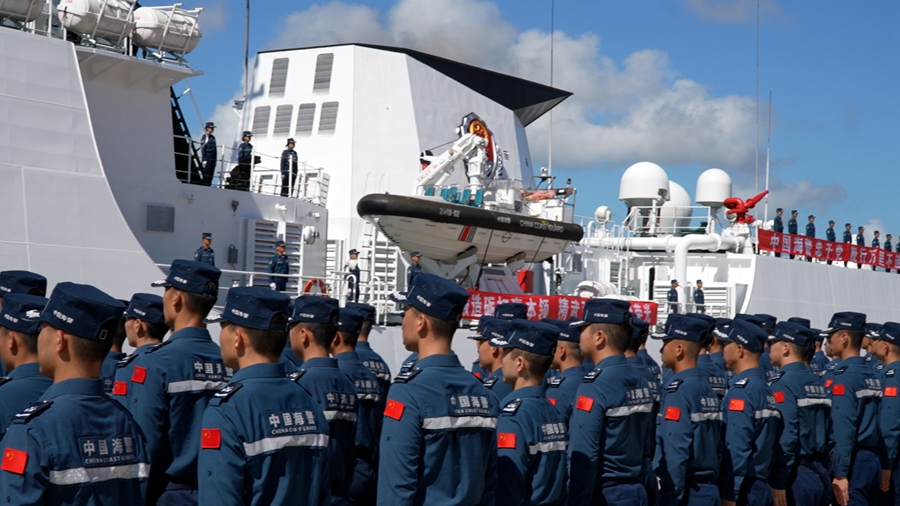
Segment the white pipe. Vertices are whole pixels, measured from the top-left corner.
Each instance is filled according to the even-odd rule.
[[[706,235],[698,234],[682,236],[677,243],[674,250],[674,261],[675,279],[679,280],[679,301],[687,301],[686,295],[686,286],[687,256],[688,251],[692,249],[697,250],[701,249],[711,251],[717,251],[723,249],[733,249],[739,252],[743,242],[743,238],[731,236],[722,236],[718,234],[712,234]]]
[[[611,248],[618,247],[635,251],[665,250],[670,252],[674,250],[675,246],[681,238],[679,238],[669,235],[662,237],[635,237],[623,238],[607,235],[602,237],[589,238],[585,240],[587,246]]]

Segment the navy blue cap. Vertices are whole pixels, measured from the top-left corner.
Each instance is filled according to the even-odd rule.
[[[417,251],[415,251],[410,253],[410,257],[421,257],[421,253]]]
[[[814,219],[815,217],[814,215],[810,215],[809,214],[808,219]]]
[[[764,319],[758,315],[747,314],[743,313],[739,313],[735,315],[734,320],[741,320],[749,322],[754,324],[763,329]]]
[[[365,322],[374,323],[376,314],[377,311],[375,307],[369,304],[356,302],[346,302],[346,308],[354,310],[364,314],[366,318],[365,317]]]
[[[511,321],[498,318],[492,318],[485,324],[481,338],[491,341],[492,346],[495,340],[503,341],[507,335]]]
[[[364,313],[346,308],[340,308],[338,316],[338,331],[349,334],[359,334],[363,323],[365,322],[366,316]]]
[[[281,246],[285,246],[286,244],[283,240],[279,240],[275,242],[274,246],[277,247]]]
[[[787,322],[789,322],[797,324],[809,329],[811,324],[810,320],[805,318],[799,317],[792,317],[787,319]]]
[[[165,323],[163,309],[163,302],[162,297],[153,294],[141,293],[135,293],[132,297],[125,311],[125,316],[139,319],[148,323]]]
[[[791,212],[792,214],[796,214],[799,212],[796,210],[792,210]]]
[[[215,128],[215,126],[214,122],[206,122],[205,125],[205,127],[210,127]]]
[[[879,334],[882,329],[882,324],[870,322],[867,322],[865,326],[866,333],[866,337],[874,339],[878,337]]]
[[[64,282],[56,285],[44,309],[37,318],[27,318],[33,320],[42,321],[69,334],[79,337],[92,340],[99,339],[103,340],[115,333],[118,322],[125,309],[124,304],[93,286]],[[110,322],[116,323],[110,327]]]
[[[18,293],[14,293],[6,296],[0,309],[0,326],[4,327],[10,330],[27,334],[36,334],[40,332],[40,326],[39,315],[49,301],[43,297]]]
[[[824,335],[823,334],[821,329],[811,328],[809,329],[816,335],[815,340],[818,342],[822,342],[826,336]]]
[[[894,322],[888,322],[884,323],[877,339],[889,342],[891,344],[896,345],[900,345],[900,323]],[[4,308],[5,306],[5,300],[4,302]]]
[[[358,255],[359,253],[359,251],[354,248],[354,249],[349,250],[348,254],[352,255],[354,254]]]
[[[476,334],[474,334],[467,336],[468,339],[477,340],[486,340],[490,338],[483,336],[485,327],[492,320],[496,317],[488,315],[483,315],[479,318],[476,330]]]
[[[733,342],[742,346],[749,351],[759,353],[763,350],[764,344],[768,338],[767,334],[760,326],[745,319],[734,318],[728,330],[727,337],[720,337],[720,340],[727,342]]]
[[[205,239],[211,239],[213,238],[212,233],[208,232],[204,232],[203,234],[202,232],[202,238]]]
[[[330,324],[337,325],[338,319],[339,304],[338,300],[331,298],[311,295],[309,296],[301,296],[294,300],[293,305],[292,313],[289,320],[290,323],[307,323]]]
[[[573,327],[569,324],[580,320],[575,317],[571,317],[567,320],[560,320],[549,318],[541,319],[541,322],[556,326],[559,330],[558,340],[573,343],[579,343],[582,331],[582,327]]]
[[[631,324],[632,320],[632,316],[630,312],[631,307],[628,301],[617,299],[589,299],[584,303],[582,316],[580,320],[570,323],[571,326],[582,327],[594,323],[617,324]]]
[[[29,271],[19,270],[0,271],[0,298],[11,293],[28,293],[34,289],[38,289],[41,295],[46,294],[47,285],[47,281],[45,277]]]
[[[286,144],[296,144],[295,140],[292,138],[288,138]]]
[[[490,341],[492,346],[504,348],[517,348],[540,355],[553,355],[560,330],[552,325],[540,322],[517,319],[508,322],[509,328],[504,338],[494,338]]]
[[[709,331],[709,324],[705,321],[701,319],[689,317],[685,315],[671,314],[667,320],[667,327],[665,333],[657,333],[650,336],[654,339],[659,340],[677,339],[687,341],[700,343],[703,339],[704,335]]]
[[[518,319],[527,319],[527,305],[522,303],[514,303],[505,303],[497,305],[493,316],[507,320]]]
[[[459,320],[468,301],[469,295],[467,291],[452,281],[427,273],[419,273],[414,279],[409,291],[391,294],[391,299],[402,304],[407,304],[428,315],[443,320]]]
[[[241,326],[259,330],[284,329],[284,323],[279,324],[272,321],[277,314],[287,315],[290,299],[288,295],[264,287],[236,287],[229,290],[226,296],[226,302],[221,314],[204,319],[204,323],[209,324],[225,321]]]
[[[632,323],[633,329],[631,339],[634,340],[640,340],[644,338],[649,332],[649,323],[637,317],[632,317]]]
[[[202,263],[191,260],[177,259],[172,262],[169,272],[165,280],[157,281],[150,284],[154,287],[172,287],[185,292],[200,294],[208,294],[217,295],[218,291],[218,284],[221,272],[218,268]],[[215,288],[207,290],[206,285],[210,282],[215,283]]]
[[[866,314],[855,312],[839,312],[834,314],[829,324],[828,328],[822,330],[822,334],[827,335],[840,330],[857,331],[864,331],[866,327]]]
[[[727,338],[727,334],[733,320],[728,318],[717,318],[716,321],[715,328],[713,329],[713,333],[715,337],[721,340]]]
[[[785,322],[780,322],[775,326],[772,341],[782,341],[801,346],[805,346],[809,343],[815,341],[817,335],[813,331],[797,323],[787,321]]]
[[[242,137],[252,137],[252,131],[243,131],[242,133]]]
[[[780,207],[776,209],[776,212],[783,212],[783,208],[780,208]]]
[[[717,319],[709,315],[700,313],[685,313],[684,316],[700,320],[706,323],[708,327],[708,331],[712,331],[716,327],[717,323]]]
[[[761,319],[761,325],[764,330],[771,331],[775,326],[778,322],[777,317],[767,314],[756,314],[755,316]]]

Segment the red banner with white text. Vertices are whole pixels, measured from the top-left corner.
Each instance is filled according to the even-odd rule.
[[[539,320],[543,318],[550,318],[565,320],[571,317],[581,317],[584,303],[589,299],[563,295],[551,296],[503,294],[497,293],[469,290],[470,297],[463,314],[463,318],[470,319],[477,319],[484,314],[492,315],[497,305],[504,303],[524,303],[528,308],[527,316],[531,320]],[[636,317],[648,322],[652,325],[656,324],[658,306],[657,302],[633,300],[629,302],[631,306],[631,313]]]
[[[828,260],[871,265],[887,269],[900,269],[900,253],[891,252],[884,249],[837,242],[797,235],[778,233],[766,230],[758,230],[759,250],[764,251],[770,251],[785,254],[790,254],[814,258],[820,260]]]

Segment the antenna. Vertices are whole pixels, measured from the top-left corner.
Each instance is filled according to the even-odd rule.
[[[555,0],[551,0],[551,32],[550,65],[550,86],[553,87],[554,61],[554,49],[555,27]],[[551,175],[552,173],[552,153],[553,131],[553,111],[551,108],[549,116],[549,134],[548,157],[548,169]]]
[[[756,107],[756,135],[755,154],[756,158],[755,167],[755,188],[757,195],[759,192],[759,145],[760,141],[759,136],[759,79],[760,27],[760,1],[757,0],[757,12],[756,35],[756,70],[755,75]]]
[[[767,146],[766,160],[765,179],[765,189],[768,193],[769,189],[770,158],[771,129],[772,117],[772,93],[771,89],[769,94],[768,115],[768,123]],[[764,209],[764,222],[768,222],[768,209],[769,195],[767,192]]]
[[[246,0],[245,27],[245,42],[244,65],[244,75],[243,98],[245,104],[248,96],[248,71],[249,49],[250,18],[250,0]]]

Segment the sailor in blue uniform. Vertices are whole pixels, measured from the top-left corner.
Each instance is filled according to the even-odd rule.
[[[571,415],[576,392],[584,377],[591,369],[584,365],[585,360],[580,348],[580,328],[570,326],[571,321],[560,321],[557,325],[559,332],[556,348],[551,366],[560,372],[548,382],[547,397],[562,415],[567,424]]]
[[[281,155],[280,168],[282,177],[281,196],[290,196],[293,186],[296,182],[298,174],[298,153],[294,150],[295,142],[293,138],[287,139],[286,148]]]
[[[29,271],[19,270],[9,270],[0,272],[0,307],[6,294],[19,293],[44,297],[46,295],[47,281],[44,276]]]
[[[677,280],[671,280],[671,286],[667,293],[668,310],[668,314],[676,314],[679,312],[678,303],[678,292],[677,288],[679,285]]]
[[[506,335],[511,321],[496,317],[486,323],[482,337],[487,337],[490,341],[483,341],[479,343],[479,360],[481,367],[490,372],[483,380],[483,384],[490,392],[493,404],[499,406],[502,400],[512,392],[512,386],[503,381],[502,360],[502,350],[492,344],[494,338]]]
[[[823,350],[823,344],[824,338],[821,334],[821,329],[809,329],[814,332],[815,338],[814,353],[809,365],[810,370],[819,378],[823,378],[828,364],[830,360]]]
[[[360,295],[361,269],[359,265],[359,251],[354,248],[348,252],[349,258],[348,262],[343,268],[350,273],[345,276],[347,283],[347,297],[349,301],[356,302],[358,301]]]
[[[410,254],[411,263],[407,269],[407,276],[406,280],[408,289],[410,289],[415,278],[418,274],[422,272],[422,268],[419,263],[421,255],[418,251],[415,251]]]
[[[875,232],[874,230],[874,236],[871,243],[871,247],[874,248],[880,248],[880,231],[876,230]],[[877,270],[876,265],[872,264],[871,268],[873,271]]]
[[[329,349],[337,333],[338,313],[338,300],[330,298],[315,296],[303,296],[294,302],[289,324],[291,345],[302,361],[302,367],[289,376],[310,393],[324,411],[329,427],[329,469],[332,504],[349,504],[347,496],[357,463],[355,447],[358,406],[356,389],[353,383],[338,367],[337,361],[329,356]]]
[[[576,399],[569,426],[570,436],[568,451],[570,475],[569,484],[569,505],[606,504],[623,504],[646,505],[648,498],[640,477],[644,467],[646,432],[654,403],[644,376],[628,362],[623,355],[632,335],[630,305],[627,301],[610,299],[590,299],[584,303],[582,319],[570,324],[581,329],[581,350],[595,367],[583,380],[577,391]]]
[[[769,483],[773,489],[786,492],[785,496],[776,499],[777,504],[783,498],[788,504],[828,506],[831,498],[831,479],[828,471],[831,427],[830,409],[831,405],[822,380],[809,369],[805,362],[811,354],[816,335],[812,330],[792,322],[779,322],[774,330],[771,352],[772,364],[780,368],[770,386],[783,422],[783,429],[779,441],[780,458],[776,459],[777,465],[770,474]]]
[[[832,473],[833,477],[832,488],[838,504],[862,505],[875,503],[880,481],[880,464],[876,452],[879,441],[878,418],[878,407],[881,390],[881,381],[860,355],[860,349],[865,330],[866,314],[854,312],[840,312],[834,314],[828,328],[824,330],[833,353],[841,358],[834,372],[834,380],[831,386],[833,435],[834,440]]]
[[[481,380],[483,380],[489,376],[490,372],[482,367],[481,362],[481,346],[488,346],[486,350],[489,350],[489,345],[485,342],[490,339],[484,335],[485,328],[488,322],[496,317],[483,314],[479,319],[475,334],[470,334],[466,338],[475,341],[476,349],[478,356],[471,366],[471,373]]]
[[[246,191],[249,190],[249,182],[252,171],[252,166],[254,158],[253,153],[253,146],[250,142],[253,134],[250,130],[242,132],[242,142],[239,146],[237,152],[237,160],[238,164],[231,172],[231,176],[229,182],[229,186],[234,189]]]
[[[736,318],[729,327],[727,337],[719,338],[725,343],[724,356],[726,366],[735,373],[722,403],[725,448],[720,472],[723,476],[720,489],[723,506],[732,506],[736,504],[760,505],[772,503],[772,490],[767,483],[773,452],[780,426],[780,417],[774,397],[759,366],[759,358],[768,336],[759,326],[747,320]]]
[[[203,179],[202,184],[206,186],[211,186],[212,180],[214,176],[217,162],[217,145],[215,137],[213,134],[216,125],[212,122],[206,122],[204,129],[204,133],[200,139],[200,150]]]
[[[856,246],[865,246],[866,244],[864,234],[865,230],[863,226],[858,227],[858,232],[856,236]],[[861,259],[857,264],[858,269],[861,269],[863,263]]]
[[[900,459],[900,399],[900,341],[900,322],[886,322],[882,328],[880,334],[873,347],[873,353],[886,364],[882,371],[881,379],[883,387],[879,413],[879,429],[882,449],[880,453],[882,473],[881,486],[882,493],[881,504],[895,505],[900,503]]]
[[[410,371],[397,377],[390,390],[381,437],[377,503],[388,505],[458,505],[491,504],[495,503],[497,445],[496,426],[499,407],[492,403],[490,394],[477,378],[464,369],[451,349],[451,342],[469,296],[466,290],[451,281],[423,272],[416,277],[409,292],[391,295],[393,300],[405,305],[402,327],[403,341],[407,349],[418,353],[418,361]]]
[[[287,311],[290,301],[289,296],[261,287],[237,287],[229,290],[222,314],[203,320],[207,324],[221,324],[219,338],[223,364],[238,370],[225,387],[216,394],[203,414],[198,462],[199,504],[259,505],[284,504],[325,505],[330,503],[330,485],[328,481],[328,424],[322,409],[307,391],[288,378],[279,360],[286,338]]]
[[[656,504],[657,488],[657,479],[653,472],[653,460],[656,443],[656,421],[659,410],[661,393],[659,380],[655,376],[646,366],[636,351],[645,346],[649,333],[649,323],[633,316],[632,321],[632,334],[624,353],[627,362],[633,366],[644,378],[652,400],[652,407],[651,414],[645,434],[647,438],[645,445],[644,468],[641,476],[641,480],[646,490],[650,504]]]
[[[505,338],[491,340],[503,350],[502,359],[504,380],[515,388],[502,402],[502,408],[497,423],[497,472],[499,480],[496,497],[497,506],[531,504],[537,505],[557,504],[564,494],[566,482],[566,455],[567,439],[566,420],[547,400],[543,379],[550,366],[559,332],[558,328],[549,324],[524,320],[513,320]]]
[[[734,319],[742,319],[760,327],[767,335],[771,335],[772,330],[777,322],[774,316],[762,314],[754,315],[750,314],[738,313]],[[760,356],[758,365],[767,381],[771,381],[776,372],[770,363],[768,342],[766,342]]]
[[[851,224],[846,222],[845,226],[845,230],[843,233],[842,242],[848,244],[852,243],[852,239]],[[848,263],[845,261],[843,266],[847,267]]]
[[[798,221],[797,223],[798,211],[793,209],[791,212],[791,217],[788,221],[788,233],[794,235],[798,235]],[[793,253],[788,256],[792,259],[796,258]],[[793,251],[793,248],[790,249]]]
[[[135,348],[134,352],[120,360],[115,373],[112,393],[113,398],[124,405],[128,389],[133,373],[133,361],[139,356],[147,352],[154,346],[160,344],[170,329],[165,321],[162,297],[154,294],[136,293],[132,297],[124,313],[125,319],[124,327],[129,345]]]
[[[197,461],[200,444],[202,414],[215,393],[227,384],[233,371],[222,363],[219,347],[212,339],[203,322],[216,302],[220,269],[198,262],[180,259],[173,261],[166,279],[152,283],[153,287],[165,287],[163,298],[165,322],[173,331],[169,339],[133,359],[133,373],[127,386],[125,406],[134,416],[146,436],[148,453],[154,464],[149,493],[151,503],[160,495],[159,504],[191,505],[197,502]]]
[[[660,406],[656,437],[657,449],[653,467],[659,480],[659,502],[660,506],[700,504],[719,504],[719,492],[716,485],[721,454],[722,415],[718,398],[705,378],[706,374],[697,367],[697,361],[703,341],[709,332],[709,324],[703,320],[682,316],[673,316],[665,333],[652,335],[653,339],[663,339],[661,354],[664,366],[676,373],[664,388],[666,393]]]
[[[884,250],[888,252],[892,252],[893,250],[892,239],[892,234],[886,234],[884,246],[883,245]],[[890,273],[892,269],[888,268],[884,271]]]
[[[693,299],[695,306],[695,313],[706,314],[705,298],[703,290],[703,281],[698,279],[696,283],[696,287],[693,293]]]
[[[340,308],[337,334],[331,345],[330,352],[337,362],[339,369],[351,379],[357,391],[358,409],[357,429],[355,443],[357,463],[353,481],[347,495],[353,504],[369,504],[374,498],[374,489],[376,482],[377,457],[383,410],[377,409],[383,406],[381,396],[381,388],[376,377],[362,362],[356,352],[356,344],[359,333],[366,317],[363,313],[345,308]]]
[[[100,365],[108,350],[120,316],[125,308],[123,304],[93,286],[62,282],[55,287],[45,308],[28,319],[40,320],[39,351],[40,371],[54,381],[39,400],[16,415],[3,439],[3,455],[0,474],[0,489],[6,503],[20,505],[55,504],[144,504],[151,460],[146,452],[143,433],[132,416],[104,393],[99,377]]]
[[[833,219],[829,221],[829,226],[826,230],[826,240],[834,242],[836,240],[836,236],[834,228],[835,223]],[[832,260],[828,260],[827,263],[828,265],[832,265]]]
[[[520,319],[528,319],[527,310],[527,304],[511,302],[499,304],[495,307],[494,317],[509,321]]]
[[[728,379],[723,364],[714,361],[710,353],[710,349],[715,349],[718,353],[718,357],[721,358],[721,351],[722,345],[718,341],[715,334],[716,324],[716,319],[706,315],[696,314],[687,314],[686,317],[697,319],[704,321],[707,327],[699,342],[700,346],[700,351],[697,358],[697,367],[701,373],[707,380],[711,388],[720,401],[727,391]]]
[[[103,384],[105,393],[111,396],[118,364],[127,355],[121,351],[126,338],[126,334],[124,326],[125,318],[124,313],[119,320],[116,332],[112,339],[112,344],[110,350],[102,363],[100,377]],[[119,301],[126,305],[128,301],[119,299]]]
[[[876,372],[876,376],[880,377],[883,366],[882,362],[872,353],[872,345],[879,336],[883,326],[880,324],[871,322],[867,322],[865,327],[866,329],[865,335],[863,338],[861,347],[867,354],[864,356],[865,364],[871,368]]]
[[[40,322],[26,320],[30,311],[32,315],[43,310],[48,300],[43,297],[16,293],[5,295],[3,305],[0,309],[0,358],[6,370],[10,371],[8,376],[0,377],[0,439],[5,434],[10,422],[14,416],[39,399],[44,392],[52,383],[50,378],[41,374],[39,368],[37,343],[40,330]]]
[[[816,229],[815,228],[815,215],[808,215],[808,222],[806,225],[805,236],[811,238],[815,238]],[[807,262],[812,262],[812,257],[808,256],[806,258]]]
[[[376,309],[374,306],[368,304],[355,302],[348,302],[345,306],[349,309],[357,311],[364,315],[365,319],[361,327],[356,346],[356,351],[361,361],[372,373],[378,381],[381,388],[381,395],[382,399],[381,406],[377,413],[383,413],[384,404],[386,403],[386,398],[391,382],[392,377],[390,369],[387,364],[379,354],[373,350],[368,340],[370,333],[375,321]]]
[[[270,259],[267,268],[267,272],[273,274],[281,274],[285,275],[289,273],[289,259],[285,252],[286,243],[280,240],[275,243],[276,253]],[[288,278],[279,276],[269,276],[270,288],[277,291],[283,292],[286,288]]]
[[[773,231],[780,234],[784,232],[783,215],[783,208],[777,208],[775,217],[773,221]],[[775,252],[775,257],[780,257],[781,253],[779,252]]]
[[[202,246],[196,250],[194,256],[194,261],[206,264],[215,267],[215,255],[214,251],[211,247],[212,238],[212,234],[208,232],[204,232],[202,235]]]

